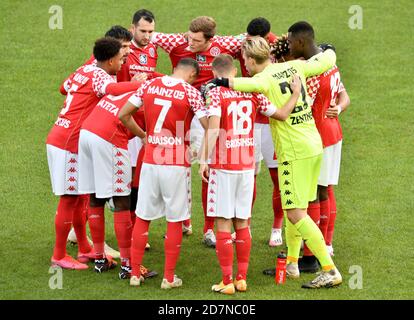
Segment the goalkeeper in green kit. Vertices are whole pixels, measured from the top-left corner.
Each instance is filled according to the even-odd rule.
[[[322,160],[323,146],[312,115],[310,100],[306,92],[306,78],[323,73],[335,65],[336,59],[335,51],[329,49],[306,60],[296,60],[283,63],[272,64],[270,58],[270,48],[266,41],[260,38],[249,38],[242,44],[242,51],[247,69],[253,78],[217,78],[211,81],[211,85],[226,86],[242,92],[260,92],[267,96],[274,105],[280,108],[288,101],[291,93],[289,84],[293,75],[297,74],[302,80],[302,93],[294,109],[286,121],[276,121],[269,119],[279,164],[279,182],[283,207],[286,217],[286,240],[288,248],[287,267],[287,277],[292,278],[299,278],[298,261],[302,238],[319,261],[322,267],[322,272],[313,280],[302,285],[303,288],[316,288],[336,286],[342,284],[342,278],[327,250],[322,233],[316,224],[307,214],[308,202],[315,200],[317,195],[317,184]],[[313,27],[305,22],[297,22],[289,28],[288,41],[290,49],[294,46],[297,54],[301,52],[303,57],[312,56],[307,54],[316,48]]]

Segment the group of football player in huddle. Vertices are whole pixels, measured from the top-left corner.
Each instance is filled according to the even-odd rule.
[[[65,269],[88,269],[88,261],[93,262],[95,271],[101,273],[117,267],[116,257],[120,259],[119,279],[129,279],[130,286],[141,286],[145,279],[158,275],[142,265],[145,251],[149,250],[148,233],[151,221],[163,217],[167,220],[164,270],[161,289],[181,287],[183,282],[175,273],[183,235],[192,235],[191,212],[191,165],[198,163],[204,216],[203,244],[215,248],[222,273],[221,281],[211,287],[213,291],[226,294],[247,291],[247,276],[252,240],[250,229],[251,216],[256,196],[256,179],[262,159],[269,171],[273,184],[272,200],[274,219],[269,242],[270,247],[282,247],[282,226],[284,220],[287,251],[287,278],[298,279],[301,272],[319,273],[313,281],[303,284],[303,288],[333,287],[342,283],[342,278],[333,261],[333,234],[336,216],[336,205],[333,186],[338,184],[342,141],[342,131],[337,117],[351,104],[337,68],[335,49],[332,45],[316,45],[313,27],[305,21],[294,23],[285,35],[278,36],[272,33],[269,21],[262,17],[251,20],[245,33],[235,36],[217,36],[215,19],[203,15],[192,20],[187,32],[171,34],[155,32],[155,17],[149,10],[141,9],[134,13],[130,29],[115,25],[94,44],[92,56],[62,83],[60,90],[66,97],[58,117],[47,138],[47,156],[53,192],[59,199],[55,220],[55,245],[51,263]],[[114,215],[114,226],[119,252],[105,244],[105,206],[109,202]],[[170,76],[157,72],[158,47],[168,52],[173,70]],[[76,259],[66,253],[67,237],[79,246]],[[238,70],[233,60],[239,60],[242,77],[236,77]],[[237,272],[233,272],[234,248],[236,252]],[[274,276],[275,267],[263,272]],[[92,240],[86,235],[88,223]]]

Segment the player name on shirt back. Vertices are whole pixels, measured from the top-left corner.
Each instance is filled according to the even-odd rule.
[[[150,85],[147,92],[150,94],[159,95],[164,97],[177,99],[179,100],[183,100],[185,96],[185,92],[181,90],[170,89],[168,88],[162,87],[155,85]]]

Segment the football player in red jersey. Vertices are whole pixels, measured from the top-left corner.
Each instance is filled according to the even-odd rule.
[[[160,47],[168,53],[173,67],[174,68],[181,59],[186,57],[195,59],[199,65],[200,69],[200,73],[193,85],[198,89],[205,83],[213,79],[212,64],[213,59],[218,55],[224,53],[228,54],[234,57],[240,52],[242,37],[228,36],[216,36],[216,22],[212,17],[204,16],[200,16],[191,21],[187,34],[176,34],[154,33],[150,41]],[[202,183],[202,188],[203,210],[205,218],[203,242],[208,246],[215,247],[214,224],[214,220],[207,217],[205,209],[206,205],[205,201],[206,197],[207,187],[207,183]],[[183,225],[183,231],[188,234],[192,234],[191,221],[186,221]]]
[[[79,207],[80,195],[78,188],[78,144],[80,127],[84,119],[88,116],[102,96],[106,94],[121,94],[138,88],[140,83],[116,83],[113,77],[120,69],[123,62],[123,53],[121,44],[118,40],[111,38],[103,38],[95,41],[94,54],[97,60],[97,66],[87,65],[81,67],[65,82],[68,88],[67,95],[64,105],[46,140],[48,161],[53,192],[60,197],[55,219],[56,241],[53,255],[51,259],[53,265],[57,265],[63,268],[72,269],[86,269],[87,265],[79,262],[66,254],[66,241],[73,220],[77,219],[85,210],[84,203]],[[77,256],[86,262],[95,255],[87,241],[86,231],[82,229],[82,234],[78,234],[79,251]]]
[[[126,127],[137,136],[142,132],[131,116],[141,107],[144,109],[146,128],[146,143],[145,152],[140,179],[140,183],[143,187],[139,188],[135,223],[132,242],[132,276],[129,283],[133,286],[140,286],[143,280],[140,270],[148,237],[149,226],[151,221],[165,216],[167,221],[167,231],[165,239],[165,254],[164,277],[161,285],[161,289],[169,289],[181,286],[183,282],[174,273],[180,250],[182,239],[182,222],[191,216],[191,179],[189,137],[189,131],[192,118],[195,114],[203,125],[207,126],[206,110],[200,92],[190,85],[196,80],[199,72],[199,66],[195,60],[188,58],[184,58],[177,65],[172,75],[153,79],[146,82],[130,99],[120,112],[119,117]]]
[[[243,93],[228,88],[218,87],[211,89],[207,94],[207,110],[209,118],[209,124],[207,136],[201,149],[200,166],[199,173],[204,181],[208,183],[208,206],[207,215],[216,219],[217,229],[217,239],[216,250],[222,273],[222,281],[212,287],[213,291],[225,294],[233,294],[237,291],[247,291],[247,285],[246,281],[251,247],[251,237],[248,220],[251,216],[254,182],[255,161],[254,152],[254,122],[257,112],[261,112],[265,116],[280,120],[286,120],[294,107],[300,92],[301,86],[299,78],[293,78],[291,86],[293,93],[289,101],[279,110],[262,94]],[[218,55],[213,62],[213,70],[215,77],[233,77],[238,73],[233,64],[233,59],[228,55]],[[233,225],[236,231],[237,275],[233,283],[233,242],[231,238],[231,229]]]
[[[133,36],[130,46],[130,53],[125,63],[117,75],[118,81],[129,81],[134,77],[140,76],[140,79],[146,80],[163,75],[155,71],[158,58],[157,47],[149,41],[155,29],[155,17],[151,11],[144,9],[140,9],[134,13],[130,29]],[[132,178],[140,173],[135,170],[141,167],[143,163],[136,163],[143,160],[138,156],[142,147],[141,139],[135,137],[128,142],[128,150],[130,153],[132,169]],[[139,179],[134,178],[131,190],[131,217],[134,224],[135,221],[135,211],[138,189],[138,183]],[[147,250],[151,247],[147,244]]]

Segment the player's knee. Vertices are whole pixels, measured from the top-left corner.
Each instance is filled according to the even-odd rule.
[[[130,211],[131,211],[135,212],[137,203],[137,200],[138,188],[131,188],[130,199]]]
[[[108,199],[104,199],[96,198],[96,196],[95,194],[91,194],[90,197],[90,206],[93,207],[103,207],[105,204],[107,200]]]
[[[325,186],[319,186],[321,185],[318,186],[319,192],[319,200],[322,201],[328,200],[328,188]]]
[[[130,196],[122,196],[118,197],[113,197],[113,198],[115,209],[116,212],[123,211],[130,211]]]

